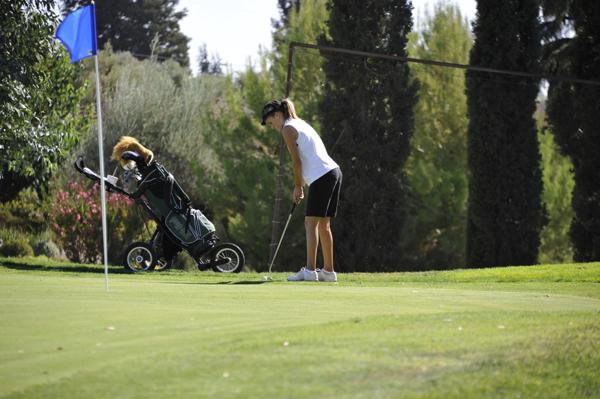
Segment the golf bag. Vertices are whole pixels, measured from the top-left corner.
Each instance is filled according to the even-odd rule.
[[[131,271],[162,270],[170,267],[176,254],[184,249],[196,260],[199,270],[210,269],[221,272],[240,272],[245,262],[243,251],[234,243],[221,243],[215,232],[215,226],[200,210],[192,208],[191,200],[171,173],[156,160],[147,164],[142,156],[133,151],[125,151],[121,156],[124,161],[135,161],[135,168],[123,171],[121,188],[117,183],[119,179],[114,176],[104,177],[107,190],[120,193],[132,199],[145,210],[147,215],[156,222],[157,228],[148,242],[136,242],[130,245],[124,255],[124,265]],[[98,181],[102,178],[84,165],[83,157],[79,157],[74,165],[76,169],[90,179]]]

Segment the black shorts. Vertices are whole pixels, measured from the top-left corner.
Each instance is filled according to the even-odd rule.
[[[342,174],[340,168],[335,168],[313,182],[309,187],[306,212],[306,216],[319,217],[335,217],[339,201],[340,191],[342,180]]]

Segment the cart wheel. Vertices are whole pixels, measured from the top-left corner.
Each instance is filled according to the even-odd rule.
[[[161,257],[157,259],[156,265],[153,270],[156,271],[163,271],[169,269],[172,265],[172,260],[168,260],[164,257]]]
[[[210,252],[212,258],[211,263],[213,264],[212,269],[217,272],[228,273],[240,273],[245,263],[245,259],[244,254],[240,247],[232,243],[219,243]],[[222,263],[225,259],[229,259],[226,262]]]
[[[137,272],[153,270],[157,263],[157,259],[154,251],[150,245],[144,242],[135,242],[126,249],[124,259],[124,266],[128,271]]]

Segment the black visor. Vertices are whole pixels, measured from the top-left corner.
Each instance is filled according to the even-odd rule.
[[[275,112],[280,110],[281,107],[278,101],[271,101],[264,106],[262,112],[262,120],[261,124],[265,126],[266,120],[269,116]]]

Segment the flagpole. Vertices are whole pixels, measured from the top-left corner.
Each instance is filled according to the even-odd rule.
[[[92,0],[90,4],[73,11],[66,16],[57,28],[55,35],[66,47],[73,63],[93,55],[95,64],[96,90],[96,99],[99,155],[100,171],[102,232],[103,238],[103,251],[105,282],[105,289],[109,292],[108,269],[108,246],[107,233],[106,200],[105,174],[104,163],[101,100],[100,75],[97,51],[97,41],[95,7],[94,1]]]
[[[100,173],[101,199],[102,222],[103,244],[104,273],[105,275],[105,287],[106,291],[109,291],[108,269],[107,252],[108,254],[107,231],[106,201],[104,160],[103,147],[102,113],[101,108],[101,98],[100,77],[98,59],[97,53],[94,57],[95,62],[96,88],[97,123],[98,125],[98,141],[99,155]]]

